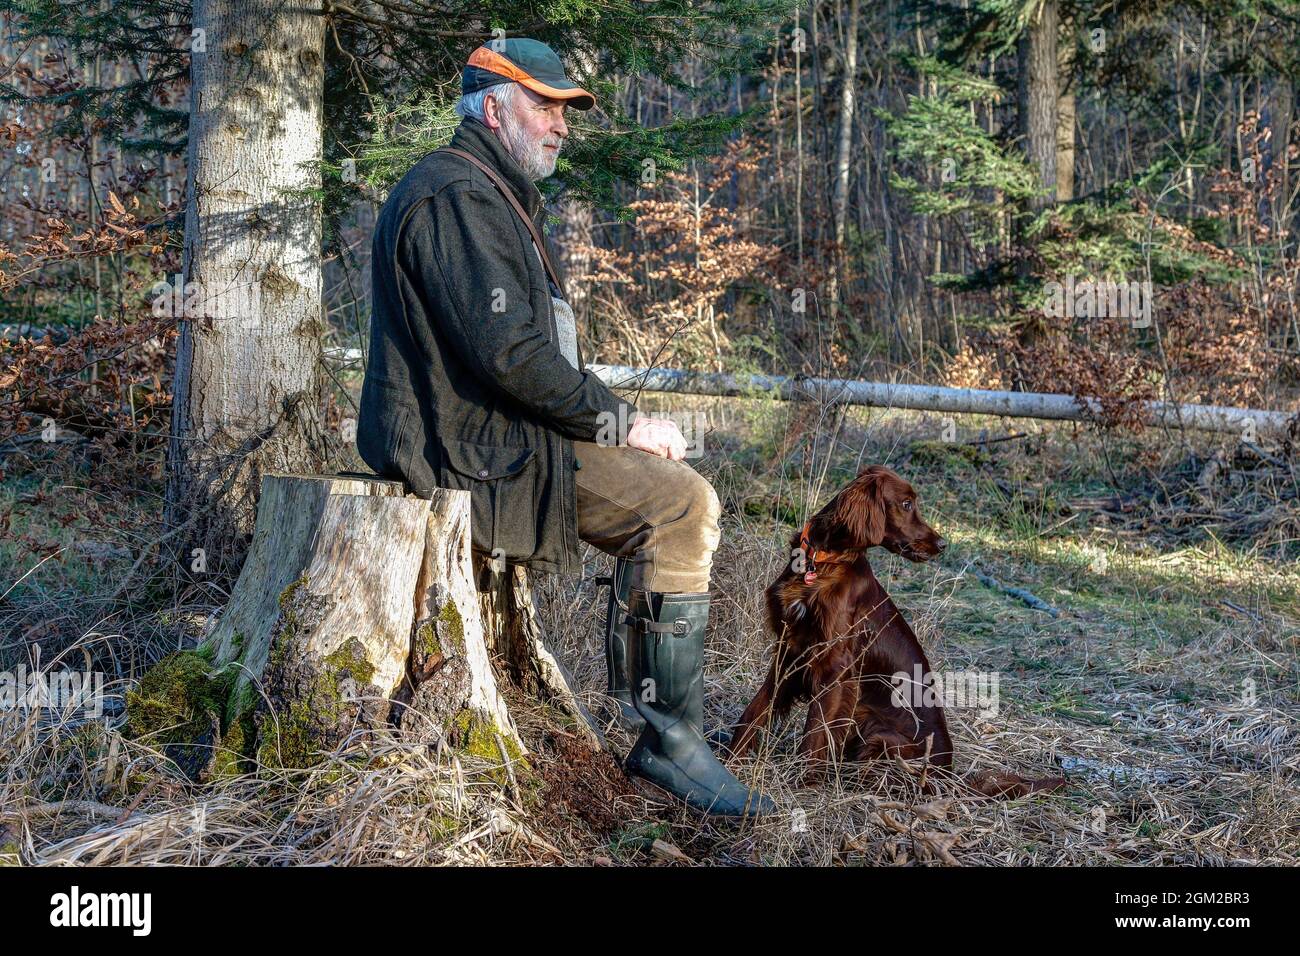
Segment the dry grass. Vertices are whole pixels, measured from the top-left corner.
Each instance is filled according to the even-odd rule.
[[[918,567],[880,553],[876,570],[910,619],[938,669],[998,672],[1001,704],[996,716],[948,712],[962,767],[1069,775],[1062,793],[1010,802],[987,801],[950,783],[923,795],[921,766],[843,766],[823,787],[802,787],[795,749],[801,718],[775,735],[737,772],[775,797],[783,813],[755,824],[702,820],[627,783],[609,756],[593,757],[575,746],[557,715],[528,700],[511,701],[533,756],[511,788],[493,763],[396,739],[339,751],[308,775],[191,786],[145,746],[102,724],[50,718],[40,727],[22,712],[0,717],[0,863],[392,864],[837,864],[1211,864],[1300,862],[1297,718],[1300,573],[1296,566],[1295,475],[1233,458],[1217,482],[1192,490],[1217,444],[1187,446],[1167,435],[1104,439],[1066,426],[1016,424],[1028,438],[963,450],[938,444],[938,419],[917,414],[809,411],[770,402],[708,401],[716,429],[698,466],[718,487],[727,517],[715,568],[705,714],[711,730],[730,726],[760,681],[770,643],[761,618],[761,589],[775,575],[789,531],[868,461],[889,463],[918,485],[927,515],[952,543],[942,561]],[[160,650],[195,636],[207,608],[199,605],[133,616],[114,611],[79,623],[79,633],[43,631],[48,648],[72,652],[86,643],[118,694]],[[592,583],[609,561],[594,552],[582,579],[540,581],[541,610],[589,705],[605,715],[600,630],[606,592]],[[3,621],[31,629],[34,601],[67,606],[80,581],[52,583],[38,570],[14,591]],[[976,580],[976,570],[1034,594],[1060,612],[1054,618]],[[960,421],[958,440],[1005,431],[996,422]],[[620,753],[631,741],[611,725],[610,740]]]

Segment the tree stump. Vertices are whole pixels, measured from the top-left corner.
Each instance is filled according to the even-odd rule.
[[[492,652],[520,687],[574,715],[582,737],[594,748],[604,745],[594,722],[573,693],[569,673],[548,649],[538,622],[525,569],[509,565],[499,574],[488,560],[471,552],[469,496],[466,491],[437,489],[431,500],[402,495],[400,483],[360,477],[269,475],[264,478],[252,544],[228,604],[211,633],[196,650],[171,654],[148,672],[128,698],[128,728],[137,735],[151,734],[195,780],[259,767],[303,769],[341,745],[369,735],[397,733],[511,761],[528,753],[495,682]]]
[[[490,559],[476,558],[480,582],[480,609],[489,647],[493,650],[510,680],[530,695],[544,700],[572,717],[578,734],[592,749],[603,749],[606,745],[599,723],[577,697],[571,672],[551,649],[537,615],[531,584],[526,569],[517,565],[508,565],[503,573],[495,570]]]

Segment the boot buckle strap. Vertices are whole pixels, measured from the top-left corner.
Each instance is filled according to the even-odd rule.
[[[689,621],[685,618],[679,618],[670,623],[664,622],[656,622],[628,615],[625,619],[625,624],[635,627],[645,632],[661,634],[672,634],[676,636],[683,636],[689,631]]]

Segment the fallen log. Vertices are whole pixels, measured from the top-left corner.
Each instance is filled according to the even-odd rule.
[[[271,475],[264,477],[253,541],[226,608],[201,646],[167,656],[128,695],[128,727],[137,736],[150,736],[195,780],[267,768],[303,769],[341,746],[378,735],[395,734],[451,746],[500,763],[528,754],[498,688],[490,656],[495,650],[522,687],[573,714],[583,737],[594,747],[603,743],[572,690],[567,671],[549,651],[533,609],[526,570],[507,565],[500,574],[471,550],[469,493],[437,488],[430,500],[404,495],[398,483],[360,477]],[[479,580],[490,582],[484,594],[475,586]]]
[[[651,369],[609,365],[588,365],[588,369],[610,387],[704,395],[751,397],[758,393],[774,394],[784,400],[817,400],[825,403],[1053,420],[1090,421],[1102,412],[1096,400],[1068,395],[987,390],[799,376],[756,375],[738,376],[722,373],[703,373],[665,368]],[[1143,403],[1144,417],[1152,425],[1237,434],[1251,441],[1256,436],[1287,437],[1300,421],[1300,413],[1154,401]]]

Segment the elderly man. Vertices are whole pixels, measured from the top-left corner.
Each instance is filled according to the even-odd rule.
[[[494,557],[553,572],[580,571],[579,538],[616,557],[605,629],[609,687],[626,725],[640,733],[624,764],[628,772],[646,778],[702,811],[733,816],[772,811],[771,801],[746,789],[714,756],[702,735],[703,656],[712,554],[719,541],[719,502],[711,485],[684,461],[685,441],[674,423],[643,416],[584,368],[573,315],[541,232],[544,213],[537,181],[552,175],[568,134],[565,108],[591,109],[595,98],[568,79],[558,55],[540,41],[516,38],[474,50],[463,72],[458,126],[449,146],[426,155],[392,191],[375,223],[370,348],[357,433],[358,450],[369,466],[424,496],[437,486],[470,491],[473,547]]]

